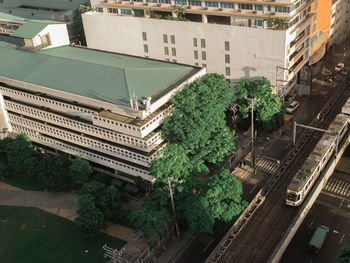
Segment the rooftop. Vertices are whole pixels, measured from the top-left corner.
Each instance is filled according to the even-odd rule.
[[[16,37],[28,39],[32,39],[46,27],[50,24],[53,24],[51,23],[44,22],[38,21],[39,22],[33,21],[29,21],[19,27],[15,32],[11,34],[11,36]]]
[[[42,50],[35,52],[31,52],[19,49],[15,46],[4,42],[0,42],[0,57],[8,63],[0,63],[0,76],[41,86],[86,97],[126,107],[130,107],[130,96],[135,94],[137,98],[144,98],[151,97],[153,101],[166,92],[196,73],[199,69],[194,67],[158,61],[125,55],[105,52],[82,48],[67,46]]]

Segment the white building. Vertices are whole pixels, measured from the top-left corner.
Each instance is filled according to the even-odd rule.
[[[331,23],[330,34],[330,45],[334,44],[335,43],[340,43],[345,40],[349,36],[350,32],[350,1],[348,0],[334,0],[332,3]]]
[[[14,45],[0,41],[0,58],[7,63],[0,63],[0,128],[6,128],[11,132],[28,134],[32,141],[49,149],[74,155],[82,153],[84,158],[90,161],[91,165],[104,170],[115,176],[131,182],[138,176],[150,181],[154,180],[148,172],[149,163],[155,158],[157,153],[165,144],[159,132],[159,127],[172,108],[170,98],[187,83],[205,74],[205,69],[118,54],[67,46],[39,50],[23,48],[19,49]]]
[[[271,2],[259,1],[237,1],[165,0],[140,0],[136,1],[92,0],[92,6],[96,7],[96,12],[85,13],[82,17],[88,47],[153,58],[167,61],[171,61],[206,67],[209,72],[221,73],[234,82],[242,78],[266,76],[273,84],[284,88],[278,91],[282,97],[286,94],[295,82],[298,71],[308,62],[309,54],[310,27],[312,18],[311,10],[312,0],[301,0],[297,1],[281,0]],[[175,17],[175,7],[179,5],[184,5],[186,22],[166,19],[158,19],[148,18],[150,13],[157,18]],[[269,16],[276,18],[286,18],[287,24],[280,26],[273,26],[266,21]]]

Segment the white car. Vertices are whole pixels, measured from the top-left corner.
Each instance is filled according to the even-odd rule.
[[[286,109],[287,114],[288,113],[292,113],[299,107],[299,103],[297,101],[293,101]]]
[[[338,63],[336,67],[335,65],[335,70],[336,72],[340,72],[344,67],[344,63]]]

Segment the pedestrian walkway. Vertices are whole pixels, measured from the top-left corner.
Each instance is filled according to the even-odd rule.
[[[75,193],[50,192],[36,191],[29,191],[20,189],[2,182],[0,182],[0,205],[30,207],[35,207],[45,211],[65,218],[72,221],[77,217],[78,202],[77,197]],[[102,232],[128,242],[135,239],[137,232],[124,226],[106,221],[107,227]]]
[[[338,179],[330,178],[327,182],[326,186],[325,186],[324,190],[328,192],[334,193],[338,195],[346,197],[350,197],[350,184],[348,183]]]
[[[261,172],[271,175],[275,173],[277,170],[279,166],[279,162],[271,160],[266,159],[266,158],[261,157],[257,160],[256,165],[256,169]]]

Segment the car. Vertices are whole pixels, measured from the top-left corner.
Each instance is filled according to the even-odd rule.
[[[340,71],[340,73],[341,75],[345,76],[349,73],[343,69],[343,70]]]
[[[288,113],[292,113],[299,107],[299,103],[297,101],[293,101],[286,109],[287,114]]]
[[[344,67],[344,63],[338,63],[336,67],[335,65],[335,70],[336,72],[340,72]]]

